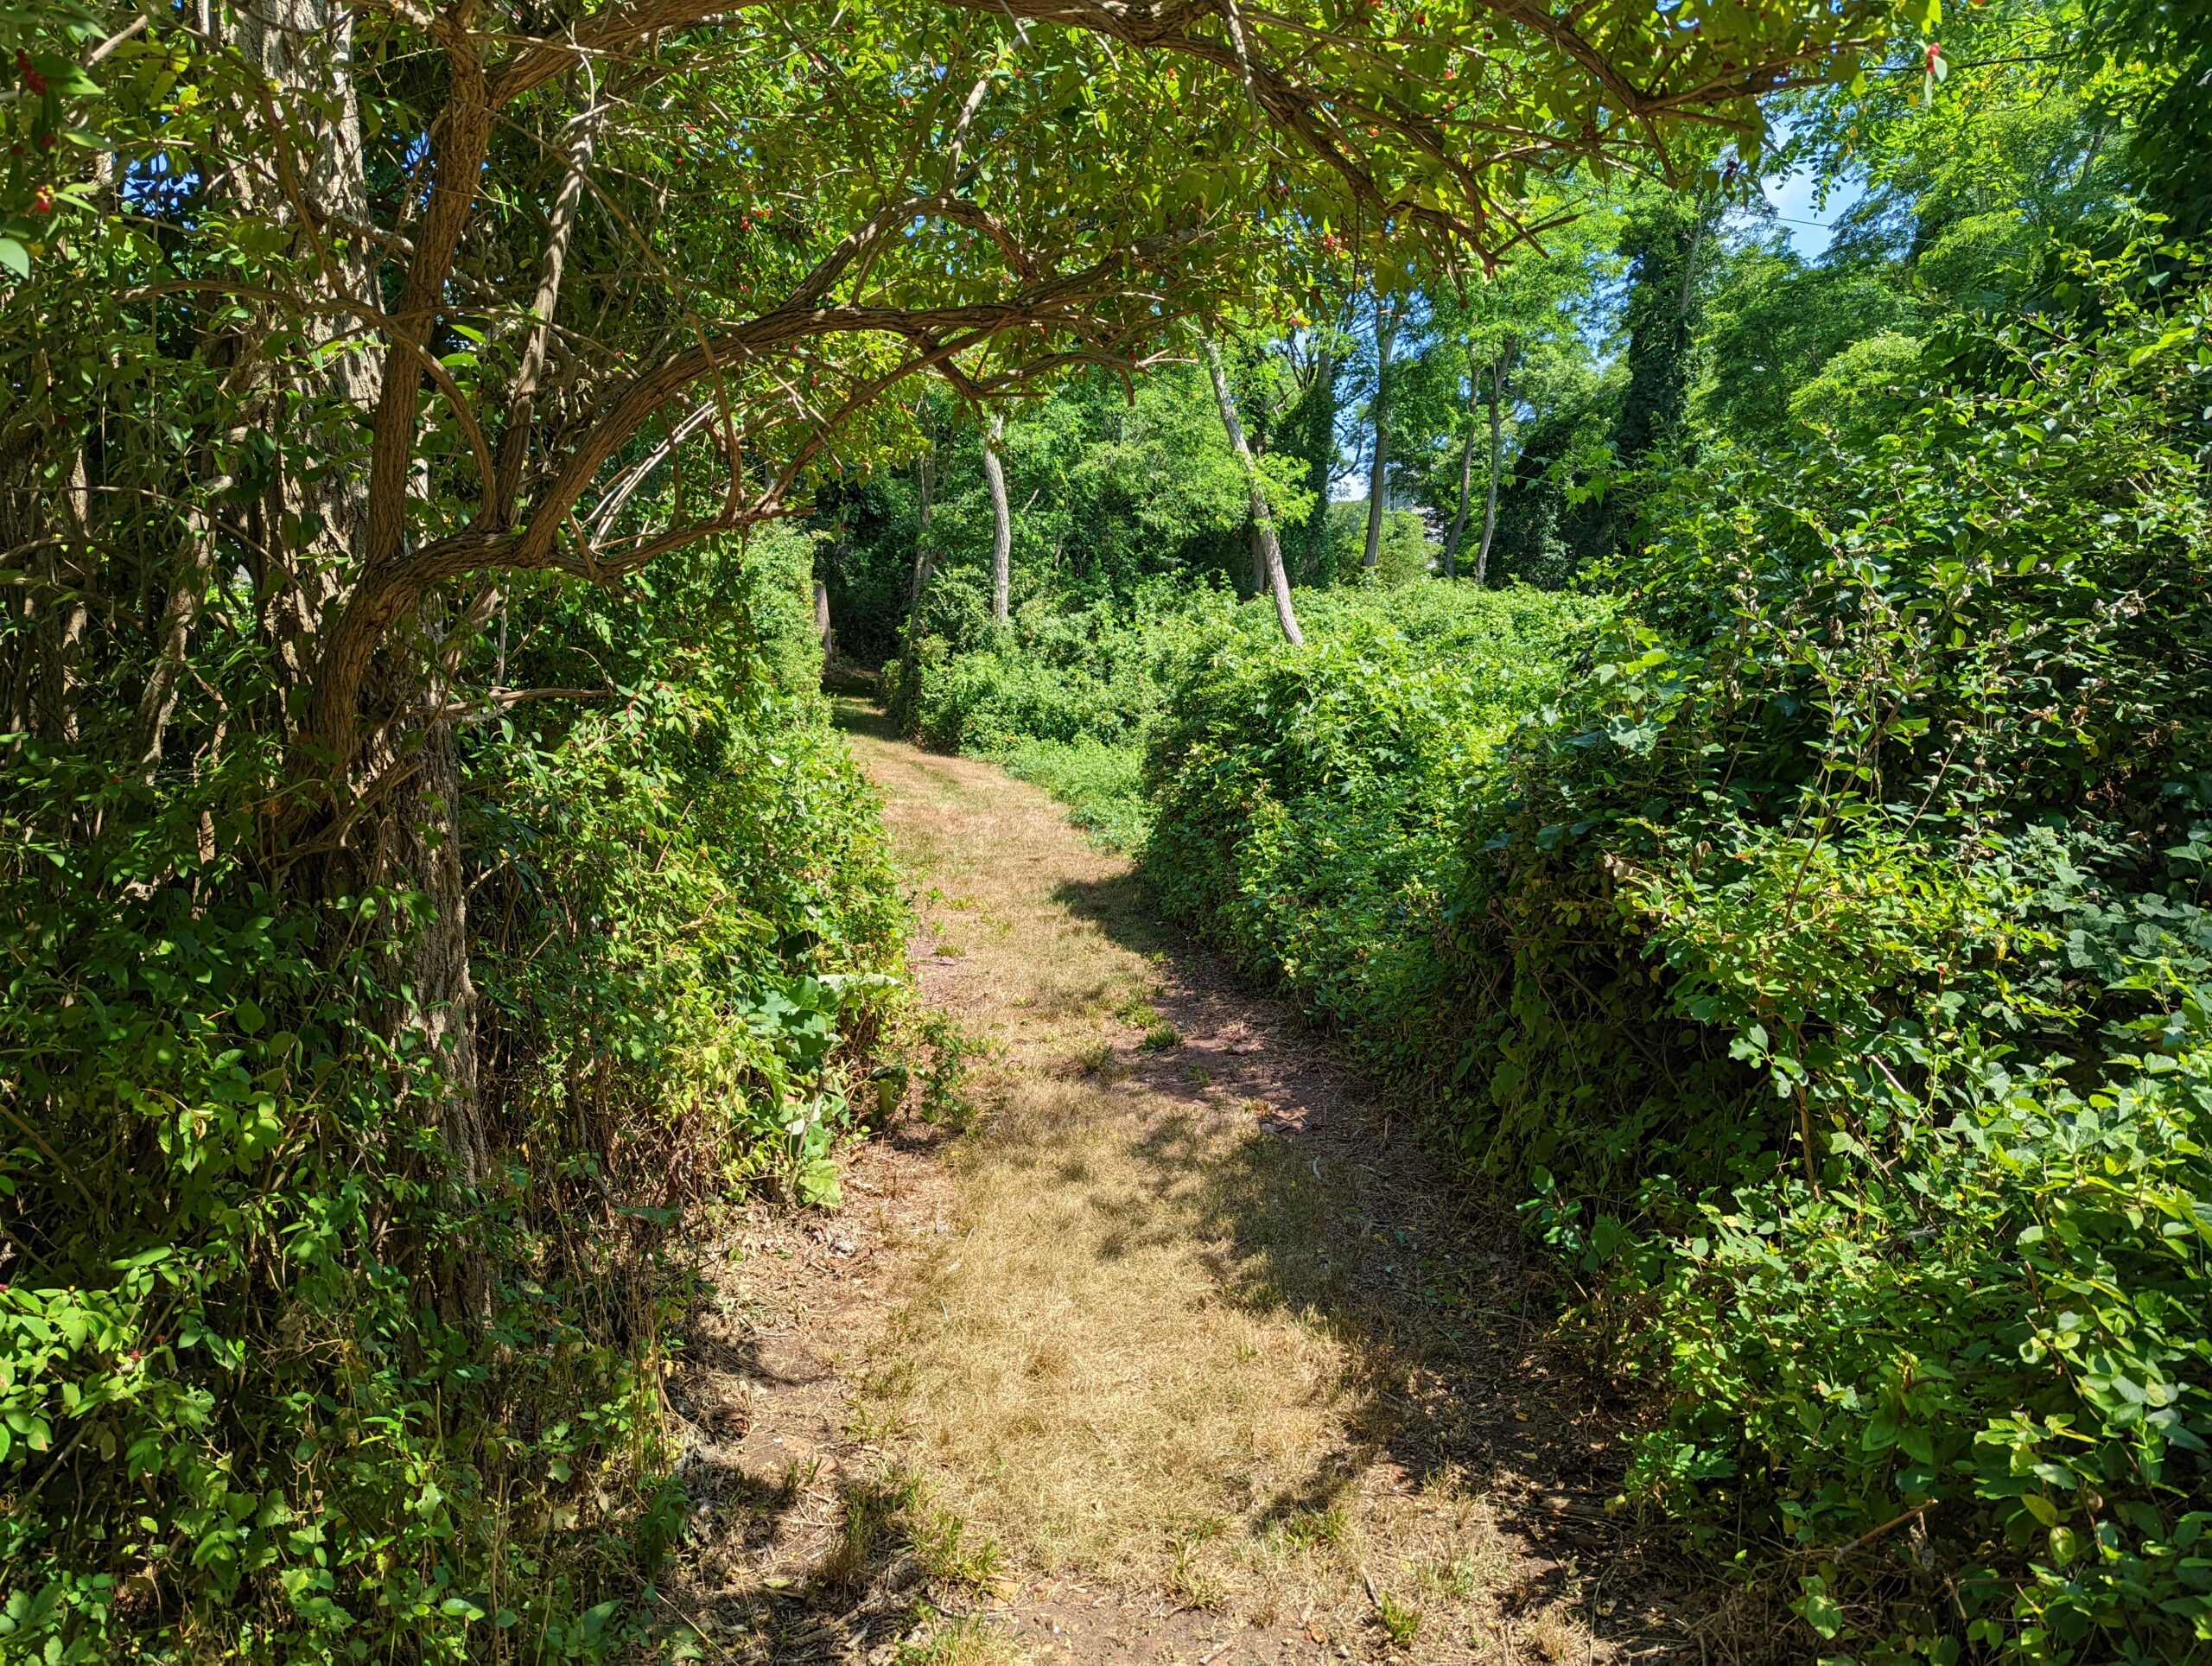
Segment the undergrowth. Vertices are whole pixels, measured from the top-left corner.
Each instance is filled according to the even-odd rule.
[[[16,736],[0,798],[0,951],[10,970],[0,1011],[10,1140],[0,1162],[0,1461],[5,1464],[0,1660],[599,1660],[626,1648],[637,1595],[685,1518],[662,1421],[661,1382],[683,1286],[659,1249],[690,1200],[751,1183],[821,1198],[875,1037],[895,1003],[904,926],[871,802],[809,684],[803,543],[776,537],[656,569],[675,622],[648,633],[625,598],[564,589],[516,599],[512,670],[553,686],[582,683],[580,643],[621,683],[620,697],[555,716],[528,707],[476,722],[465,734],[462,858],[480,1008],[471,1097],[415,1025],[391,1021],[422,904],[408,893],[367,890],[323,910],[277,896],[254,841],[252,756],[214,749],[200,768],[116,779],[90,734],[72,744]],[[257,652],[246,634],[213,654]]]
[[[1306,646],[1286,648],[1263,607],[1206,607],[918,648],[905,682],[912,723],[934,743],[1010,754],[1032,744],[1146,746],[1144,871],[1158,898],[1254,975],[1334,1021],[1370,1059],[1425,1097],[1470,1165],[1518,1190],[1574,1290],[1570,1326],[1650,1399],[1623,1501],[1667,1518],[1736,1576],[1783,1588],[1801,1626],[1778,1650],[1865,1661],[2187,1662],[2212,1646],[2212,623],[2208,622],[2212,319],[2201,260],[2171,249],[2051,258],[2046,318],[1954,327],[1883,391],[1895,423],[1821,429],[1759,451],[1715,441],[1647,499],[1644,539],[1582,597],[1423,584],[1393,592],[1300,592]]]

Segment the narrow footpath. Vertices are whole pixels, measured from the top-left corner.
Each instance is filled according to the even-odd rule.
[[[669,1389],[686,1446],[683,1478],[698,1510],[659,1600],[703,1639],[700,1658],[750,1662],[973,1663],[1598,1662],[1698,1656],[1747,1618],[1719,1611],[1688,1628],[1630,1529],[1605,1506],[1620,1479],[1619,1409],[1546,1351],[1543,1294],[1510,1215],[1466,1199],[1408,1124],[1285,1007],[1248,994],[1148,915],[1128,859],[1093,848],[1046,795],[978,760],[929,754],[891,739],[864,716],[852,718],[854,751],[875,784],[920,922],[914,952],[922,996],[978,1046],[961,1091],[975,1124],[949,1105],[925,1122],[915,1094],[897,1126],[854,1152],[836,1214],[753,1205],[721,1221],[699,1256],[707,1288]]]

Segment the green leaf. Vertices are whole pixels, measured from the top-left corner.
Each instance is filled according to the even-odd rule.
[[[1818,1576],[1804,1581],[1801,1596],[1790,1606],[1823,1639],[1834,1639],[1843,1629],[1844,1617],[1841,1608],[1828,1593],[1825,1580]]]

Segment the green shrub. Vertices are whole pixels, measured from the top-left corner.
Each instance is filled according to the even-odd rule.
[[[1235,597],[1206,586],[1185,593],[1155,581],[1123,604],[1104,601],[1057,613],[1040,602],[1024,608],[1002,629],[951,598],[959,587],[942,584],[925,605],[923,628],[905,658],[887,668],[894,715],[905,732],[938,749],[993,756],[1027,741],[1137,743],[1153,718],[1200,624],[1233,614]]]
[[[1388,591],[1342,591],[1301,595],[1306,648],[1287,651],[1262,608],[1249,608],[1203,639],[1153,738],[1146,769],[1155,811],[1144,871],[1168,911],[1195,921],[1240,964],[1345,1026],[1363,1046],[1395,1060],[1417,1046],[1435,995],[1433,939],[1459,863],[1459,836],[1481,765],[1524,709],[1555,689],[1569,645],[1606,611],[1595,601],[1522,589],[1488,593],[1464,584],[1430,583]]]
[[[2079,262],[2067,280],[2097,303],[2094,323],[2011,325],[1950,344],[1955,385],[1923,386],[1910,415],[1875,438],[1840,430],[1799,451],[1761,456],[1715,448],[1678,486],[1650,550],[1625,569],[1631,609],[1579,676],[1530,720],[1480,795],[1447,936],[1452,1005],[1437,1021],[1469,1157],[1533,1185],[1532,1218],[1588,1280],[1585,1322],[1660,1395],[1660,1423],[1639,1446],[1630,1489],[1729,1550],[1777,1539],[1793,1547],[1805,1623],[1871,1659],[2191,1660],[2212,1640],[2198,1537],[2207,1517],[2208,1332],[2204,989],[2212,964],[2204,862],[2212,851],[2212,612],[2204,606],[2212,531],[2201,461],[2212,341],[2202,288],[2170,302],[2135,282],[2133,264]]]
[[[462,860],[479,989],[476,1172],[441,1119],[451,1098],[415,1027],[390,1021],[417,897],[372,890],[326,909],[283,889],[257,841],[270,759],[216,734],[175,766],[118,775],[100,704],[79,737],[0,739],[0,1484],[7,1504],[0,1661],[607,1659],[626,1648],[634,1599],[681,1517],[659,1402],[669,1318],[684,1292],[658,1245],[688,1200],[754,1173],[819,1196],[855,1057],[881,1018],[904,929],[869,797],[787,653],[798,556],[771,538],[747,553],[712,549],[640,578],[671,597],[664,630],[620,595],[552,587],[512,598],[508,674],[550,687],[618,682],[616,699],[472,713],[463,732]],[[213,614],[196,666],[211,686],[251,689],[261,645],[251,620]]]

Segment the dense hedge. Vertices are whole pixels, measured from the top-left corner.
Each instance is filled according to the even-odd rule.
[[[1195,639],[1150,738],[1145,775],[1154,816],[1144,869],[1167,910],[1192,920],[1241,963],[1349,1027],[1367,1046],[1411,1060],[1440,1001],[1435,941],[1449,898],[1462,887],[1461,834],[1484,762],[1528,708],[1556,694],[1567,660],[1610,610],[1600,601],[1519,588],[1497,593],[1440,582],[1394,590],[1337,591],[1300,596],[1306,647],[1288,650],[1260,607]]]
[[[1201,623],[1229,618],[1236,605],[1227,591],[1203,588],[1186,593],[1154,582],[1120,606],[1109,599],[1062,612],[1038,603],[1019,611],[1003,630],[964,614],[944,594],[933,595],[905,657],[887,667],[893,715],[905,730],[933,748],[989,755],[1031,741],[1140,744]]]
[[[1154,732],[1147,871],[1166,902],[1431,1095],[1473,1163],[1535,1194],[1529,1215],[1584,1281],[1581,1324],[1658,1402],[1630,1471],[1630,1495],[1793,1589],[1803,1623],[1864,1659],[2193,1660],[2212,1644],[2207,1440],[2212,1440],[2212,1046],[2206,862],[2212,859],[2212,532],[2204,478],[2212,347],[2203,289],[2166,296],[2171,255],[2064,274],[2086,321],[1978,331],[1911,366],[1897,424],[1763,455],[1715,447],[1674,486],[1646,552],[1619,571],[1620,615],[1516,599],[1402,601],[1292,654],[1249,635],[1195,659]]]
[[[1638,1453],[1635,1490],[1724,1539],[1773,1534],[1831,1555],[1801,1564],[1805,1620],[1882,1658],[1974,1643],[2006,1659],[2193,1658],[2212,1637],[2212,1567],[2198,1559],[2212,1424],[2203,988],[2212,961],[2204,864],[2212,849],[2212,518],[2203,479],[2212,348],[2203,289],[2166,299],[2163,264],[2080,262],[2061,284],[2093,321],[2023,323],[1955,340],[1888,432],[1764,457],[1716,451],[1681,483],[1649,552],[1630,568],[1628,620],[1517,741],[1468,825],[1471,875],[1451,931],[1460,1124],[1470,1154],[1524,1174],[1541,1194],[1541,1224],[1591,1273],[1629,1360],[1667,1390],[1667,1417]]]
[[[116,776],[97,727],[62,744],[13,735],[0,792],[1,1108],[10,1128],[0,1165],[0,1459],[7,1477],[0,1660],[602,1658],[620,1650],[637,1589],[684,1516],[663,1443],[659,1381],[675,1284],[656,1255],[662,1231],[689,1199],[751,1174],[820,1190],[823,1147],[848,1114],[839,1085],[883,1014],[904,929],[870,800],[810,684],[804,544],[775,536],[653,569],[668,606],[652,626],[626,596],[551,588],[515,598],[509,675],[569,688],[607,676],[620,692],[598,704],[493,707],[465,717],[462,849],[478,979],[481,1169],[466,1173],[435,1110],[451,1101],[414,1028],[389,1021],[406,961],[411,896],[371,892],[326,912],[276,893],[254,835],[258,758],[211,744],[198,767]],[[262,649],[249,618],[216,613],[204,636],[209,682],[240,687]]]

